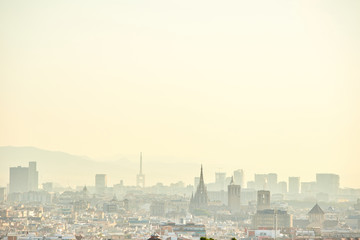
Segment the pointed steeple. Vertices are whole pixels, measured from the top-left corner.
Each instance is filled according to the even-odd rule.
[[[203,167],[201,163],[201,169],[200,180],[200,184],[204,184],[203,173]]]
[[[190,203],[190,209],[206,209],[208,205],[208,199],[206,186],[204,182],[203,172],[203,168],[201,164],[200,180],[196,191],[194,196],[192,196],[192,200]]]
[[[324,212],[318,204],[317,202],[314,207],[310,210],[308,214],[318,214],[322,215],[326,214]]]
[[[206,187],[204,182],[203,171],[203,167],[201,164],[201,168],[200,179],[199,184],[197,190],[197,192],[206,192]]]

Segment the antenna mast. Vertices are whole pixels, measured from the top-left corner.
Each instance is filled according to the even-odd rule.
[[[140,152],[140,174],[142,174],[142,152]]]

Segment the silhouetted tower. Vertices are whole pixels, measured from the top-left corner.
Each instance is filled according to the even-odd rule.
[[[142,152],[140,152],[140,171],[138,175],[137,173],[137,180],[136,182],[138,187],[145,187],[145,176],[142,172]]]
[[[310,222],[309,226],[312,227],[320,227],[320,229],[323,225],[325,213],[324,212],[316,202],[316,205],[310,210],[308,214],[309,218],[309,222]]]
[[[36,169],[36,162],[29,162],[28,172],[28,176],[29,180],[28,181],[29,187],[29,191],[37,191],[38,189],[38,171]]]
[[[106,187],[107,189],[107,175],[105,174],[96,174],[95,177],[95,181],[96,193],[99,194],[104,194],[105,192]]]
[[[204,182],[203,175],[203,169],[201,164],[201,168],[200,179],[195,195],[192,198],[190,202],[190,207],[189,205],[190,210],[199,209],[206,209],[208,205],[208,199],[207,190]]]
[[[271,209],[270,208],[270,191],[262,190],[261,190],[257,192],[257,210]]]
[[[240,196],[241,192],[241,186],[234,183],[234,181],[233,176],[230,183],[228,186],[228,206],[231,213],[236,213],[240,212],[241,208],[241,200]]]

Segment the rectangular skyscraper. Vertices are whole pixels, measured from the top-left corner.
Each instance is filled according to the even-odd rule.
[[[292,194],[296,194],[300,193],[300,177],[289,177],[289,193]]]
[[[17,167],[11,167],[10,170],[10,176],[9,193],[13,193],[17,192],[19,193],[31,191],[37,191],[38,189],[38,172],[36,169],[36,162],[29,162],[29,167],[23,167],[19,166]]]
[[[316,176],[316,182],[317,192],[326,193],[332,195],[334,195],[338,193],[339,186],[340,180],[339,175],[333,174],[321,173],[317,173]]]
[[[10,176],[9,193],[17,193],[28,192],[29,190],[29,170],[27,167],[23,167],[19,166],[17,167],[11,167],[10,170]]]
[[[95,182],[96,192],[99,194],[103,194],[105,190],[105,189],[107,186],[107,178],[106,174],[96,174],[95,178]]]
[[[255,189],[258,190],[264,190],[268,189],[267,182],[267,174],[255,174],[255,178],[254,176],[255,182]]]
[[[244,187],[244,173],[242,169],[237,169],[239,170],[234,171],[234,183],[240,185],[243,189]]]
[[[36,169],[36,162],[29,162],[29,171],[28,175],[29,179],[29,191],[37,191],[38,189],[38,171]]]
[[[278,177],[276,173],[269,173],[267,176],[267,184],[269,191],[270,189],[271,194],[273,194],[277,192],[278,192]]]
[[[280,181],[278,184],[278,192],[284,194],[286,194],[288,192],[287,187],[287,182],[283,181]]]
[[[316,193],[316,182],[301,182],[301,193],[304,194],[310,195]]]
[[[224,191],[226,186],[226,173],[224,172],[216,172],[215,175],[215,181],[216,187],[218,191]]]

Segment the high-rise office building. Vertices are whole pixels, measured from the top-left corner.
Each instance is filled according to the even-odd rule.
[[[271,209],[270,208],[270,191],[260,190],[257,193],[257,210]]]
[[[10,176],[9,193],[17,193],[28,192],[29,188],[28,187],[28,172],[29,172],[27,167],[23,167],[19,166],[17,167],[11,167],[10,170]]]
[[[289,193],[292,194],[296,194],[300,193],[300,177],[289,177]]]
[[[100,187],[104,188],[107,187],[107,178],[106,174],[96,174],[95,179],[95,185],[96,187]]]
[[[339,175],[333,174],[321,173],[317,173],[316,176],[316,182],[317,192],[331,194],[329,195],[334,195],[338,193],[340,182],[340,180]]]
[[[273,194],[277,192],[278,192],[278,177],[276,173],[271,173],[267,174],[267,184],[268,188],[272,194]]]
[[[103,194],[105,190],[105,189],[107,186],[107,178],[106,174],[96,174],[95,179],[95,184],[96,192],[99,194]]]
[[[288,192],[287,187],[287,182],[283,181],[280,181],[278,184],[278,189],[279,193],[286,194]]]
[[[37,191],[38,189],[38,172],[36,169],[36,162],[29,162],[29,167],[20,167],[22,166],[15,167],[11,167],[10,170],[10,178],[9,189],[9,193],[14,193],[16,192],[21,193],[31,191]]]
[[[240,212],[241,208],[241,186],[234,183],[233,178],[232,179],[229,185],[228,186],[228,206],[231,213],[236,213]]]
[[[224,172],[216,172],[215,175],[215,181],[216,187],[218,191],[223,191],[225,190],[226,182],[226,173]]]
[[[301,182],[301,193],[304,194],[312,194],[316,192],[316,182]]]
[[[240,185],[243,189],[244,187],[244,171],[241,169],[237,169],[239,170],[235,170],[233,174],[233,177],[234,183]]]
[[[36,169],[36,162],[29,162],[29,171],[28,175],[29,179],[29,191],[37,191],[38,189],[38,171]]]
[[[267,180],[267,174],[255,174],[255,189],[258,190],[266,190],[268,189]]]

